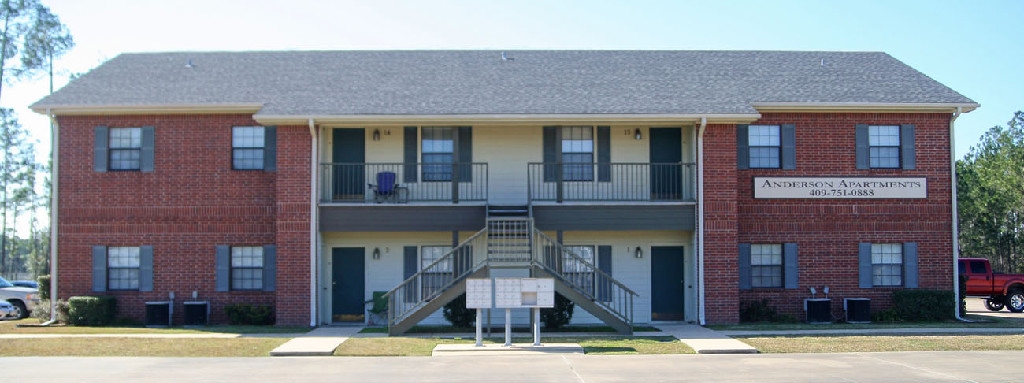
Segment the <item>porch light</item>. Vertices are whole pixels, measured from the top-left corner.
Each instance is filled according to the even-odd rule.
[[[375,260],[379,260],[381,255],[381,252],[379,248],[374,248],[373,252],[372,253],[372,258]]]
[[[642,139],[642,136],[640,128],[636,128],[634,134],[634,135],[635,140],[639,140],[638,141]]]
[[[634,254],[635,258],[639,259],[643,257],[642,247],[637,246],[634,251]]]
[[[372,136],[373,141],[380,141],[381,135],[381,133],[379,129],[374,129]],[[378,250],[378,254],[379,256],[379,252]]]

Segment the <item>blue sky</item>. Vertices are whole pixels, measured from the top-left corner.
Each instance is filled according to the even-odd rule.
[[[553,1],[460,1],[186,0],[164,1],[118,0],[42,0],[70,29],[78,45],[55,64],[60,72],[55,86],[66,84],[68,73],[83,72],[123,52],[182,51],[393,49],[601,49],[883,51],[981,104],[981,108],[957,119],[956,147],[959,159],[989,127],[1006,124],[1016,110],[1024,109],[1024,32],[1018,26],[1024,16],[1024,1],[864,1]],[[1,105],[17,110],[22,124],[39,140],[41,157],[49,153],[48,120],[26,108],[48,92],[46,78],[19,81],[5,85]]]

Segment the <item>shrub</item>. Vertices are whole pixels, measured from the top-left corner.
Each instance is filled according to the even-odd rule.
[[[225,312],[231,325],[273,325],[275,321],[274,309],[269,306],[263,305],[252,305],[244,303],[225,306]]]
[[[35,307],[35,308],[32,312],[32,317],[36,318],[43,322],[50,320],[51,315],[50,310],[51,302],[48,300],[41,300]],[[63,323],[69,323],[69,306],[67,301],[59,300],[56,303],[56,307],[57,311],[56,320]]]
[[[759,301],[745,301],[740,303],[740,322],[769,322],[776,321],[780,319],[776,309],[771,305],[769,299],[762,299]],[[795,321],[795,318],[787,318]]]
[[[967,282],[970,277],[965,274],[959,274],[958,286],[959,294],[959,313],[961,317],[965,316],[967,312],[966,308],[967,288]]]
[[[898,319],[908,321],[937,321],[953,319],[953,311],[955,308],[955,299],[952,291],[929,290],[899,290],[893,292],[893,308]]]
[[[50,300],[50,288],[51,290],[50,279],[51,281],[50,275],[42,275],[37,278],[39,294],[41,300]]]
[[[443,317],[455,327],[460,327],[464,328],[469,327],[475,322],[475,310],[467,309],[466,306],[466,294],[463,294],[446,304],[443,308]]]
[[[107,326],[113,323],[116,313],[116,298],[112,296],[75,296],[68,299],[68,324],[76,326]]]
[[[894,308],[889,308],[889,309],[872,313],[872,322],[881,323],[891,323],[900,322],[901,320],[898,315]]]
[[[574,303],[560,294],[555,293],[554,308],[542,308],[540,311],[540,318],[546,330],[554,330],[566,325],[570,322],[573,315],[574,307]]]

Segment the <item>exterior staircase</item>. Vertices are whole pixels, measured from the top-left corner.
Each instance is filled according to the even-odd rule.
[[[402,334],[466,291],[466,278],[488,278],[490,269],[528,269],[532,277],[554,278],[556,291],[621,333],[632,334],[633,303],[637,294],[586,260],[534,228],[528,206],[489,206],[486,226],[433,263],[407,279],[386,294],[388,301],[388,330],[391,335]]]

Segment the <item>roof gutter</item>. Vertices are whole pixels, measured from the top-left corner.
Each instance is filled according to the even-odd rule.
[[[317,288],[319,277],[319,232],[317,228],[318,217],[317,194],[317,179],[318,137],[314,121],[311,117],[308,121],[309,131],[311,135],[310,178],[310,276],[310,326],[314,328],[317,324],[318,292]]]
[[[703,138],[707,124],[707,118],[701,117],[697,138],[697,163],[698,169],[697,178],[698,198],[697,207],[698,217],[696,221],[697,231],[697,257],[698,279],[698,318],[700,326],[706,325],[705,304],[704,255],[704,174],[703,147]]]
[[[762,112],[768,111],[773,112],[840,112],[844,111],[855,112],[859,111],[872,112],[908,112],[919,113],[923,112],[944,113],[951,113],[969,112],[981,106],[976,103],[881,103],[859,102],[754,102],[750,105]]]
[[[950,141],[951,180],[952,232],[952,252],[953,288],[955,300],[954,311],[955,318],[962,321],[968,321],[960,314],[960,305],[961,299],[959,285],[959,268],[958,264],[959,256],[958,224],[957,181],[956,168],[955,145],[955,134],[954,129],[956,120],[963,111],[959,107],[951,116],[949,125]]]
[[[535,123],[548,124],[571,123],[632,123],[677,125],[681,123],[698,123],[703,119],[725,124],[750,123],[762,117],[759,113],[701,115],[693,114],[444,114],[374,115],[370,114],[362,115],[253,115],[254,120],[263,125],[284,125],[305,123],[307,119],[315,119],[320,125],[358,125],[363,126],[409,124],[463,124],[516,125]]]
[[[58,281],[58,227],[59,179],[59,128],[56,118],[51,114],[48,108],[45,113],[50,120],[51,136],[51,168],[50,213],[50,316],[49,323],[53,323],[57,321]]]

